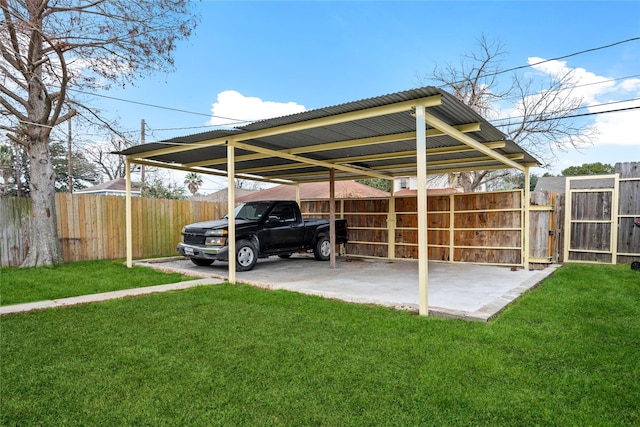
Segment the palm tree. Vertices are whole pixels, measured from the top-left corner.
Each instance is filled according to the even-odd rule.
[[[203,182],[202,178],[198,174],[194,172],[191,172],[186,175],[184,183],[187,187],[191,194],[194,195],[196,194],[199,188],[203,183]]]

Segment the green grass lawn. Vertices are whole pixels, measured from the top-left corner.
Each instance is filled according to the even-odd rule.
[[[176,273],[168,274],[157,271],[150,268],[137,266],[131,269],[127,268],[122,260],[116,261],[106,260],[102,261],[90,261],[69,263],[43,268],[0,268],[0,305],[9,305],[105,292],[156,285],[173,283],[193,279]]]
[[[284,291],[271,291],[229,284],[0,317],[0,425],[22,425],[168,425],[267,425],[388,426],[529,425],[640,426],[640,273],[623,266],[572,265],[559,269],[538,288],[526,294],[490,324],[424,317],[384,308],[352,304]]]

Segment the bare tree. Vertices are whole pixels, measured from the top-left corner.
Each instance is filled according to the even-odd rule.
[[[243,178],[235,178],[235,188],[240,189],[255,190],[259,190],[263,187],[261,182]]]
[[[593,135],[593,129],[570,118],[583,103],[582,98],[576,95],[575,87],[577,83],[572,72],[553,76],[537,87],[533,78],[519,76],[514,70],[509,75],[501,69],[501,64],[508,54],[502,43],[488,40],[483,36],[477,41],[477,51],[465,55],[458,66],[448,65],[443,68],[436,66],[430,77],[438,85],[451,92],[460,100],[484,117],[491,120],[497,118],[499,105],[509,101],[514,106],[512,116],[504,129],[508,139],[512,140],[546,164],[553,159],[556,151],[579,147],[591,142]],[[479,171],[456,173],[455,183],[466,191],[473,191],[486,184],[509,177],[511,171]],[[504,80],[499,76],[508,77],[508,84],[504,86]]]
[[[133,145],[131,141],[115,136],[108,141],[103,143],[95,143],[85,147],[84,151],[87,158],[98,166],[101,172],[108,177],[108,180],[113,180],[125,177],[126,160],[120,155],[110,154],[113,152],[121,151]]]
[[[80,94],[71,90],[93,91],[106,88],[115,83],[124,85],[149,72],[172,69],[176,42],[189,36],[196,25],[191,13],[194,3],[186,0],[97,0],[84,2],[73,0],[0,0],[0,71],[0,129],[7,131],[10,139],[26,149],[30,163],[30,192],[32,200],[32,227],[28,253],[23,266],[47,265],[62,262],[60,245],[57,235],[54,198],[55,180],[50,150],[50,137],[52,130],[82,110],[92,113],[79,99],[72,96]]]
[[[443,68],[435,67],[430,78],[444,87],[460,100],[484,117],[490,117],[495,114],[495,103],[510,95],[511,87],[499,91],[499,82],[498,77],[502,60],[508,56],[505,46],[499,41],[492,42],[481,36],[477,43],[478,52],[469,52],[462,57],[459,65],[448,64]]]

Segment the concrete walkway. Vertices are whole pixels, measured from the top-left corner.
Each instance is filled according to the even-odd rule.
[[[218,284],[223,282],[221,279],[207,278],[176,283],[123,290],[94,294],[59,299],[34,302],[0,307],[0,315],[52,308],[76,305],[103,301],[120,298],[172,291],[185,289],[196,286]]]

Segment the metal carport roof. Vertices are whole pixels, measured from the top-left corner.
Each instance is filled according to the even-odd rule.
[[[235,175],[250,175],[261,180],[300,182],[327,181],[329,167],[336,168],[336,180],[371,177],[392,178],[398,176],[417,175],[416,152],[416,121],[412,109],[418,101],[429,105],[428,114],[455,128],[462,134],[490,149],[498,156],[487,155],[433,126],[427,116],[427,170],[430,175],[453,171],[486,170],[517,166],[505,164],[504,158],[523,166],[537,165],[537,161],[512,141],[505,140],[505,135],[464,104],[448,93],[434,87],[425,87],[256,122],[230,130],[217,130],[174,138],[165,141],[136,146],[120,152],[132,162],[226,176],[227,168],[227,142],[236,142],[235,163]]]
[[[514,168],[525,172],[525,196],[528,205],[528,186],[529,168],[538,164],[537,160],[512,141],[505,140],[505,135],[470,108],[448,93],[434,87],[424,87],[260,121],[228,130],[216,130],[133,147],[118,153],[126,156],[127,162],[228,177],[229,187],[229,211],[233,210],[233,177],[243,177],[278,183],[293,183],[367,178],[372,177],[389,179],[412,175],[418,177],[418,210],[423,221],[419,225],[419,251],[421,303],[421,313],[426,313],[427,250],[426,233],[426,175],[462,171]],[[234,226],[229,226],[230,253],[234,252]],[[230,259],[230,280],[235,282],[235,260]]]

